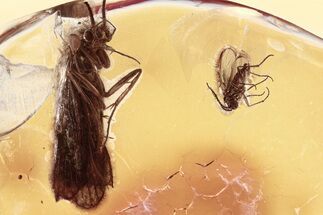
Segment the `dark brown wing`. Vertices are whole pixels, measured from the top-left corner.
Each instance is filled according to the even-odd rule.
[[[102,81],[97,73],[81,74],[76,73],[74,68],[70,66],[67,69],[65,80],[62,80],[59,89],[59,94],[55,124],[55,135],[56,139],[55,148],[55,157],[52,178],[53,187],[57,201],[61,198],[71,200],[77,205],[83,208],[90,208],[94,207],[100,202],[104,195],[106,187],[109,185],[113,186],[112,168],[109,155],[105,146],[101,146],[104,140],[103,121],[103,114],[104,106],[102,94],[104,93],[104,87]]]

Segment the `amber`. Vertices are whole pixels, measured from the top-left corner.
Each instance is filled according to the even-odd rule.
[[[20,128],[1,139],[0,150],[0,211],[4,214],[173,214],[242,214],[323,214],[322,199],[323,160],[322,107],[323,96],[322,89],[322,41],[270,17],[264,17],[256,11],[229,7],[193,6],[193,4],[153,2],[111,11],[107,15],[118,30],[109,44],[117,50],[138,58],[143,73],[136,87],[117,111],[112,127],[114,138],[107,143],[112,159],[115,185],[107,190],[106,196],[98,208],[87,211],[81,210],[67,201],[55,202],[49,178],[52,165],[53,119],[55,104],[55,93],[51,95],[33,117]],[[266,82],[257,89],[259,93],[267,86],[270,90],[270,96],[265,102],[249,108],[242,102],[237,109],[230,113],[223,111],[207,88],[206,82],[219,89],[215,77],[215,60],[219,52],[227,44],[247,52],[252,63],[258,63],[269,54],[275,55],[259,68],[252,69],[256,73],[269,75],[275,80]],[[45,32],[40,28],[26,33],[3,49],[2,53],[13,61],[54,67],[58,52],[54,49],[30,53],[30,46],[35,47],[43,42]],[[137,63],[114,53],[111,57],[111,68],[100,72],[103,78],[115,81],[127,72],[138,67]],[[56,41],[55,37],[49,39]],[[38,38],[38,43],[33,42]]]

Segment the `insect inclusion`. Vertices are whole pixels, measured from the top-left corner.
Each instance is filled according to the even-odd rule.
[[[54,155],[54,163],[51,177],[52,185],[56,200],[63,199],[69,200],[79,207],[87,209],[96,207],[104,197],[106,188],[114,185],[112,167],[110,156],[106,146],[109,136],[110,127],[112,118],[118,106],[135,85],[141,74],[141,69],[135,69],[124,76],[107,91],[99,74],[100,69],[110,67],[110,60],[107,52],[115,53],[131,59],[139,63],[136,59],[130,56],[116,50],[106,44],[111,40],[116,29],[114,25],[106,19],[105,9],[105,0],[103,0],[102,7],[102,20],[98,22],[95,21],[91,8],[87,2],[84,3],[89,12],[90,24],[81,25],[81,27],[73,30],[67,37],[62,37],[64,44],[64,50],[58,64],[57,70],[60,77],[59,79],[56,115],[54,129],[55,140]],[[104,100],[118,94],[112,105],[106,106]],[[107,120],[107,132],[104,131],[104,124]],[[104,115],[104,111],[109,109],[109,116]]]
[[[266,87],[267,92],[265,96],[265,91],[259,94],[247,94],[245,93],[252,89],[257,89],[257,86],[263,83],[269,79],[273,81],[272,77],[268,75],[261,75],[250,71],[251,67],[252,68],[260,67],[268,58],[274,56],[271,54],[265,57],[259,64],[255,65],[250,65],[250,59],[248,54],[242,50],[239,51],[235,48],[231,46],[226,46],[221,50],[216,62],[216,78],[223,95],[223,102],[221,102],[218,96],[207,82],[207,86],[223,110],[228,111],[232,111],[238,108],[240,100],[243,98],[248,107],[250,107],[259,104],[263,102],[269,97],[270,93],[269,89]],[[256,83],[251,83],[249,80],[251,75],[263,78],[262,80]],[[254,103],[250,103],[247,98],[254,97],[261,97],[264,96],[264,98]]]

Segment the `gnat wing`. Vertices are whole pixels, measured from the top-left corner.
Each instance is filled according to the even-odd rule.
[[[234,48],[230,46],[225,46],[220,52],[217,59],[216,64],[216,73],[218,85],[221,90],[224,91],[228,86],[232,80],[236,73],[236,70],[234,66],[236,57],[237,57],[238,53],[238,51]]]
[[[232,66],[232,69],[234,69],[236,74],[237,70],[238,72],[238,67],[242,67],[245,64],[250,64],[250,58],[249,56],[245,51],[241,50],[237,54],[236,58]]]
[[[50,93],[53,87],[53,71],[43,66],[20,64],[13,64],[7,59],[4,56],[0,55],[0,126],[0,136],[5,135],[16,129],[29,119],[40,107]]]

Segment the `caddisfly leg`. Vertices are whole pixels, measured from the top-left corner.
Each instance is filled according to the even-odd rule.
[[[104,95],[104,97],[108,97],[112,95],[121,88],[124,84],[129,83],[131,83],[129,87],[127,89],[122,95],[124,95],[121,99],[120,97],[122,96],[118,97],[122,100],[125,96],[131,89],[139,78],[142,72],[142,70],[141,69],[137,69],[132,71],[122,78],[107,91]],[[117,101],[119,101],[118,99]]]
[[[109,51],[114,52],[122,56],[126,57],[135,61],[139,64],[140,64],[140,63],[137,59],[133,57],[128,55],[116,50],[113,48],[107,45],[105,45],[105,49]]]
[[[109,116],[108,121],[107,131],[105,139],[103,143],[103,145],[105,145],[109,137],[109,133],[113,116],[115,112],[117,107],[135,85],[139,78],[143,70],[139,69],[135,69],[122,78],[107,91],[104,95],[106,98],[111,96],[127,84],[129,85],[117,98],[114,102],[114,103],[110,105],[105,109],[111,108],[111,112]]]

